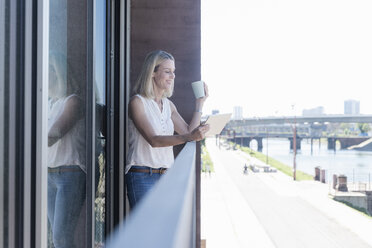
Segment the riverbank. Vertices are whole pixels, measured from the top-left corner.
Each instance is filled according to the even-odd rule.
[[[251,173],[245,176],[242,172],[245,159],[240,151],[220,149],[211,140],[207,140],[207,147],[214,165],[215,171],[211,176],[202,175],[202,238],[206,240],[206,247],[311,247],[372,247],[372,237],[369,230],[372,230],[372,223],[371,219],[341,203],[333,201],[329,196],[329,186],[315,181],[304,181],[298,182],[293,180],[279,171],[275,173]],[[339,246],[331,242],[336,242]],[[315,241],[314,237],[318,237]]]
[[[246,156],[248,160],[252,160],[252,158],[256,158],[259,161],[261,161],[260,165],[261,164],[265,166],[271,166],[287,175],[288,176],[292,177],[293,175],[293,167],[291,167],[269,156],[263,154],[247,147],[242,147],[239,145],[235,144],[236,149],[241,151],[248,155],[249,156]],[[298,170],[296,172],[296,180],[302,181],[303,180],[313,180],[314,178],[313,176],[302,171]]]

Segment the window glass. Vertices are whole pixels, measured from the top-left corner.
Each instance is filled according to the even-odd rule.
[[[105,130],[106,96],[106,86],[105,82],[106,70],[105,66],[106,42],[105,28],[106,26],[106,1],[100,0],[96,1],[95,16],[95,39],[94,46],[95,56],[94,67],[95,75],[94,75],[96,87],[95,86],[96,93],[95,97],[96,101],[96,138],[95,142],[96,146],[95,181],[96,192],[95,199],[95,247],[103,247],[104,244],[105,228],[105,163],[106,159],[105,154],[105,148],[106,134]]]
[[[0,219],[0,247],[7,247],[7,242],[5,233],[7,232],[7,211],[4,202],[7,202],[7,194],[8,188],[6,173],[8,164],[6,160],[5,148],[8,138],[6,135],[5,128],[7,128],[6,113],[5,109],[7,100],[7,94],[5,93],[6,89],[5,85],[7,81],[7,76],[8,70],[6,61],[7,55],[4,51],[8,51],[9,37],[8,29],[7,29],[9,22],[8,13],[8,9],[9,1],[1,1],[0,4],[0,216],[6,216]]]
[[[87,147],[86,142],[86,81],[87,21],[87,10],[86,1],[80,0],[71,1],[65,0],[49,0],[49,68],[48,91],[48,181],[48,247],[85,247],[86,221],[86,177],[87,173],[86,154]]]

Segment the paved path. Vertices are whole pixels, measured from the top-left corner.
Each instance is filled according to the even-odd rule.
[[[216,147],[214,139],[207,139],[207,147],[215,166],[215,171],[212,176],[202,175],[202,239],[206,239],[207,248],[228,247],[258,247],[262,248],[279,247],[287,248],[314,247],[354,247],[359,248],[372,247],[372,219],[340,203],[334,201],[328,197],[329,189],[327,185],[312,181],[295,182],[289,177],[280,172],[274,173],[256,173],[250,172],[247,176],[242,173],[244,164],[250,157],[238,151],[220,150]]]

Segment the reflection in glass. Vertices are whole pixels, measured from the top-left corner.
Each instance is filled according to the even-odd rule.
[[[8,97],[6,87],[8,80],[8,64],[7,60],[9,48],[9,1],[0,1],[0,217],[0,247],[4,247],[8,246],[8,242],[6,233],[8,233],[8,228],[7,219],[8,214],[6,204],[8,196],[8,178],[7,174],[8,168],[8,163],[6,153],[5,151],[8,140],[7,132],[5,131],[8,127],[7,122],[8,121],[7,114],[5,110],[9,107],[7,105]]]
[[[85,12],[84,1],[50,0],[49,41],[49,59],[48,100],[49,104],[48,115],[48,222],[49,229],[48,234],[48,247],[64,248],[85,247],[86,222],[85,218],[86,214],[85,208],[86,200],[86,131],[85,124],[86,120],[85,99],[86,72],[85,68],[86,46],[86,17],[81,13]]]
[[[74,79],[70,70],[68,77],[66,73],[67,61],[63,55],[56,53],[50,53],[49,62],[49,102],[48,127],[48,218],[52,231],[53,243],[55,247],[73,247],[73,241],[74,233],[85,198],[85,179],[86,175],[85,158],[85,119],[84,102],[80,86]]]
[[[4,62],[5,58],[4,49],[5,25],[5,11],[4,1],[0,1],[0,216],[4,216],[4,195],[5,191],[4,184],[4,165],[5,167],[4,160],[4,141],[5,143],[4,136],[4,78]],[[4,217],[0,221],[0,246],[3,246],[4,242]]]
[[[96,104],[96,116],[97,120],[96,125],[96,138],[95,142],[96,146],[96,151],[95,174],[95,211],[95,247],[97,248],[104,247],[105,227],[105,181],[106,177],[105,170],[105,163],[106,159],[105,150],[105,132],[103,123],[104,119],[105,107],[100,104]]]
[[[96,179],[95,212],[95,246],[96,248],[104,246],[105,229],[105,162],[105,140],[106,142],[105,122],[106,108],[105,103],[106,101],[105,96],[106,90],[105,79],[106,73],[105,68],[106,38],[105,34],[106,16],[106,2],[101,0],[96,1],[95,26],[94,28],[95,32],[95,45],[94,49],[95,53],[94,69],[95,73],[94,77],[96,94],[95,98],[96,102],[96,138],[95,142],[96,146],[95,181]]]

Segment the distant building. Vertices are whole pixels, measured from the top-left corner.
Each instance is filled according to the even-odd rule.
[[[305,109],[302,111],[302,115],[306,117],[307,116],[315,116],[324,115],[324,107],[320,106],[318,107],[309,109]]]
[[[360,102],[355,100],[348,100],[344,101],[344,114],[351,115],[355,115],[360,114]]]
[[[233,109],[233,115],[232,119],[236,120],[240,120],[243,119],[243,110],[241,106],[235,106]]]
[[[212,110],[212,115],[214,115],[219,114],[219,110]]]

